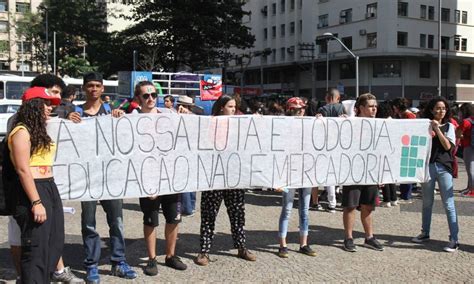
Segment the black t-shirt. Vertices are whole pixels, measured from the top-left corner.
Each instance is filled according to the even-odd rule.
[[[84,108],[83,110],[82,117],[93,117],[102,115],[106,115],[110,113],[105,109],[104,104],[101,104],[101,106],[99,110],[96,114],[89,114],[84,111]],[[83,108],[83,104],[81,107]]]
[[[454,158],[451,150],[446,150],[442,145],[437,135],[432,138],[432,147],[431,152],[430,163],[439,163],[445,166],[447,170],[451,173],[453,172],[453,164]],[[454,147],[453,138],[454,131],[454,127],[451,123],[446,123],[440,127],[441,132],[447,137],[451,144],[451,147]]]
[[[319,113],[325,117],[338,117],[343,114],[345,114],[345,110],[343,105],[340,103],[336,103],[334,104],[328,104],[320,108],[319,107],[318,113]]]

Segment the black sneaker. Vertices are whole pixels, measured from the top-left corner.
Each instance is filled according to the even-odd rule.
[[[352,238],[350,239],[345,239],[344,242],[344,250],[350,252],[356,252],[357,250],[357,249]]]
[[[187,265],[182,262],[178,256],[172,256],[169,258],[165,258],[165,262],[166,266],[173,268],[177,270],[185,270],[187,269]]]
[[[373,237],[369,239],[365,239],[364,244],[365,247],[373,249],[379,251],[383,251],[384,249],[384,248],[378,241],[375,237]]]
[[[148,261],[146,266],[144,269],[144,273],[149,276],[156,276],[158,273],[157,262],[156,257]]]
[[[316,252],[315,251],[311,249],[309,245],[304,245],[306,246],[300,247],[299,252],[309,256],[316,256]]]
[[[280,247],[278,251],[278,256],[281,258],[288,258],[288,248],[286,247]]]

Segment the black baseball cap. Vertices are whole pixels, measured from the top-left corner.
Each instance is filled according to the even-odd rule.
[[[83,75],[83,85],[85,85],[89,82],[92,81],[97,81],[103,84],[103,77],[101,73],[95,72],[88,72]]]

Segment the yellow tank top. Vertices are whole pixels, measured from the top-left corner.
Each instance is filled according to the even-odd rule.
[[[52,142],[49,150],[43,148],[39,149],[38,149],[31,155],[30,160],[30,166],[52,166],[53,164],[53,158],[56,151],[56,144]],[[18,125],[9,133],[8,140],[8,145],[10,152],[10,157],[13,162],[12,151],[12,146],[11,137],[12,137],[21,129],[23,129],[29,132],[27,128],[23,125]]]

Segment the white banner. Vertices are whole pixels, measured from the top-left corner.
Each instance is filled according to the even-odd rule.
[[[428,179],[427,167],[431,146],[429,120],[411,120],[348,118],[332,118],[253,116],[223,116],[215,117],[169,114],[134,114],[115,119],[110,116],[86,118],[79,125],[66,120],[54,119],[48,123],[48,132],[58,146],[54,164],[54,176],[63,199],[76,200],[95,200],[128,198],[217,189],[264,187],[272,188],[285,187],[294,188],[332,185],[375,184],[421,182]]]

